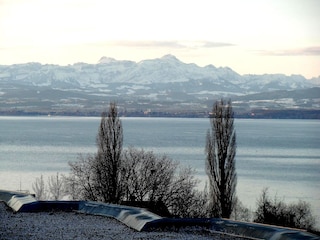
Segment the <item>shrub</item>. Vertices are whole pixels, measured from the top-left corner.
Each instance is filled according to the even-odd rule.
[[[139,150],[131,147],[123,152],[122,180],[122,199],[125,201],[136,201],[140,202],[142,201],[158,203],[160,202],[164,203],[172,215],[178,217],[198,217],[204,215],[204,206],[207,202],[206,195],[196,189],[198,182],[193,175],[194,171],[190,168],[178,168],[178,163],[174,161],[165,155],[159,156],[150,151]]]
[[[252,212],[249,208],[245,207],[245,205],[237,198],[236,198],[230,218],[236,220],[240,221],[244,221],[248,222],[252,221]]]
[[[263,190],[259,200],[257,209],[255,213],[255,217],[254,222],[269,224],[278,225],[288,227],[310,230],[314,228],[315,223],[315,219],[311,212],[310,204],[303,201],[296,203],[287,204],[276,197],[273,200],[269,197],[267,188],[263,189]]]

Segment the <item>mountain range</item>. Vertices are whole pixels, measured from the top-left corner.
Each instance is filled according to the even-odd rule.
[[[144,60],[139,62],[119,60],[106,57],[102,57],[97,64],[79,63],[66,66],[32,63],[9,65],[0,65],[0,113],[5,114],[50,114],[95,115],[100,114],[107,106],[109,101],[116,101],[122,113],[128,115],[159,115],[164,114],[176,116],[207,115],[214,101],[222,97],[231,99],[236,113],[252,115],[254,111],[260,110],[277,111],[293,110],[308,111],[318,111],[320,106],[320,91],[319,78],[307,79],[300,75],[294,75],[288,76],[283,74],[241,75],[227,67],[216,67],[212,65],[201,67],[193,63],[188,64],[181,61],[172,55],[166,55],[160,58]]]

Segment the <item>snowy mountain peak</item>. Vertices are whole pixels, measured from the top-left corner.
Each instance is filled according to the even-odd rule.
[[[116,59],[108,57],[103,56],[103,58],[102,56],[98,62],[100,64],[106,64],[114,62],[116,62]]]
[[[116,92],[118,89],[110,89],[110,85],[123,84],[120,86],[126,86],[132,84],[136,87],[151,89],[160,87],[161,94],[167,94],[166,91],[180,89],[186,93],[195,92],[199,95],[211,96],[219,92],[242,95],[240,94],[263,92],[278,90],[292,90],[309,88],[315,86],[312,82],[299,75],[288,76],[281,74],[247,75],[240,75],[228,67],[216,67],[212,65],[201,67],[195,64],[186,64],[178,59],[173,55],[169,54],[159,58],[143,60],[137,63],[132,61],[117,60],[109,57],[102,57],[97,65],[81,63],[65,67],[57,65],[42,65],[38,63],[32,63],[8,66],[0,66],[0,90],[3,82],[11,84],[12,80],[20,84],[28,84],[34,86],[50,86],[54,88],[69,89],[81,88],[100,89],[105,88],[105,91]]]
[[[172,54],[168,54],[166,55],[165,55],[160,59],[164,60],[168,60],[173,61],[171,60],[175,61],[179,61],[180,63],[180,60],[173,55]]]
[[[201,67],[193,63],[184,63],[171,54],[158,58],[143,60],[139,62],[123,60],[119,61],[109,57],[102,57],[97,64],[78,63],[66,66],[52,65],[43,65],[39,63],[31,63],[11,65],[0,65],[0,97],[1,107],[0,112],[7,112],[12,113],[13,106],[18,112],[13,114],[20,114],[20,109],[26,109],[25,112],[34,111],[45,112],[53,110],[72,112],[84,111],[89,113],[95,112],[108,101],[116,100],[124,104],[125,108],[141,112],[144,108],[149,108],[156,112],[179,112],[186,113],[185,109],[197,109],[204,112],[204,104],[211,100],[223,97],[235,99],[239,111],[247,111],[247,109],[268,108],[282,109],[287,108],[319,109],[319,94],[320,88],[313,88],[320,78],[316,78],[310,81],[299,75],[287,76],[283,74],[240,75],[228,67],[216,67],[212,65]],[[35,103],[36,98],[39,102]]]

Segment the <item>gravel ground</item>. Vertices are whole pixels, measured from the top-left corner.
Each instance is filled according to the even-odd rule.
[[[25,239],[46,239],[48,240],[53,239],[57,240],[62,239],[118,239],[185,239],[210,239],[227,240],[248,239],[239,237],[221,234],[214,232],[210,232],[203,229],[181,229],[178,231],[172,232],[166,231],[144,232],[139,232],[127,227],[114,219],[99,216],[79,214],[74,212],[54,212],[26,213],[14,213],[2,202],[0,202],[0,240]]]

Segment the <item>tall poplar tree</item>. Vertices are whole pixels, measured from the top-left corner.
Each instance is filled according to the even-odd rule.
[[[229,218],[233,209],[233,204],[236,198],[236,190],[237,178],[235,165],[236,145],[236,135],[234,127],[234,115],[230,99],[228,102],[222,99],[214,103],[212,110],[212,114],[210,117],[211,129],[207,132],[205,153],[206,151],[206,171],[209,179],[210,201],[211,201],[210,214],[213,217],[218,217]]]
[[[121,121],[118,115],[116,104],[112,101],[109,106],[109,112],[102,112],[101,120],[97,137],[96,141],[98,150],[96,157],[95,176],[95,189],[98,190],[98,194],[101,201],[113,203],[117,203],[120,201],[121,193],[121,185],[120,181],[121,173],[121,155],[123,143],[123,130]]]

